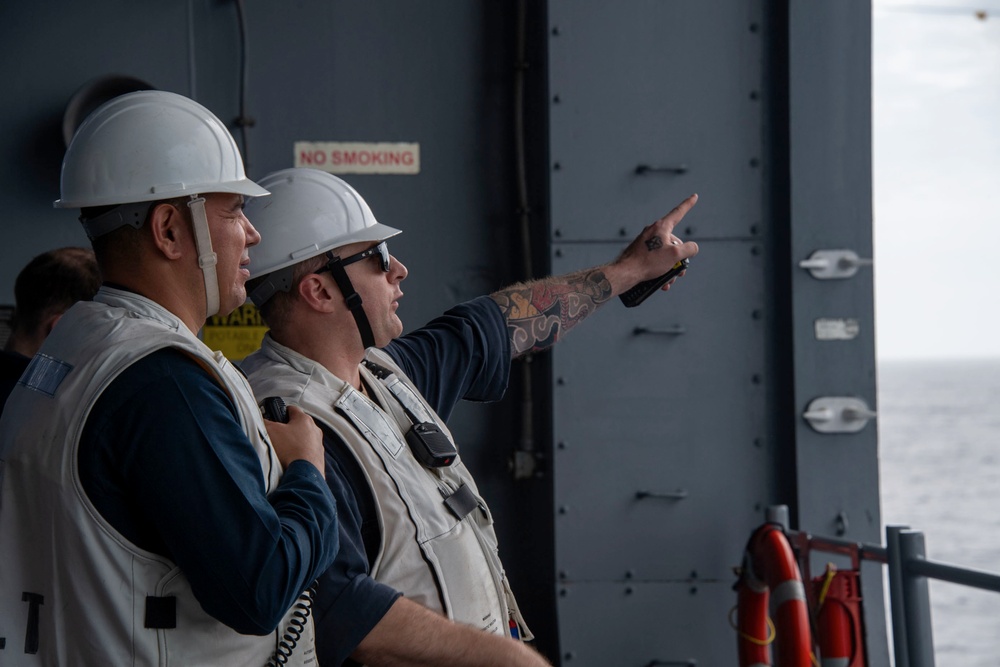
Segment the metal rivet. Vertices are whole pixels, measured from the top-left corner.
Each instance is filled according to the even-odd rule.
[[[694,232],[694,228],[689,226],[690,227],[686,227],[684,232],[685,236],[689,236],[693,234]]]
[[[555,229],[554,229],[553,233],[555,237],[561,237],[561,230],[557,228]]]
[[[568,661],[572,660],[575,656],[574,652],[570,651],[571,652],[566,652],[564,655],[564,660]]]
[[[556,383],[558,384],[556,385],[562,386],[565,384],[565,380],[561,377],[558,377]]]
[[[625,595],[630,595],[634,592],[632,587],[630,586],[629,586],[625,588]]]
[[[759,93],[756,91],[751,91],[749,96],[752,101],[755,101],[759,99]]]
[[[567,514],[568,510],[569,509],[565,506],[560,506],[558,509],[558,514],[563,515]]]
[[[762,318],[762,311],[758,309],[756,309],[752,311],[751,315],[752,319],[757,320],[763,319]]]
[[[557,171],[561,169],[561,165],[559,162],[555,162],[553,165],[553,169]]]
[[[749,27],[749,29],[751,33],[755,33],[759,32],[759,24],[755,23],[751,23]]]
[[[760,166],[760,162],[758,158],[751,158],[749,162],[749,166],[752,168],[756,168]]]
[[[761,438],[754,438],[753,443],[754,447],[761,448],[763,444],[763,442]]]
[[[753,247],[752,245],[750,251],[753,256],[758,256],[761,254],[762,250],[760,246],[754,245]]]
[[[567,446],[565,442],[561,441],[557,443],[557,448],[561,450],[565,450]]]
[[[555,104],[559,104],[561,100],[559,95],[557,94],[553,96],[553,103]]]
[[[554,253],[555,257],[560,258],[563,256],[563,253],[561,249],[556,249]]]
[[[551,34],[554,35],[558,35],[560,34],[560,30],[558,26],[553,26],[551,30]]]
[[[762,376],[759,374],[753,374],[751,378],[751,382],[756,385],[758,385],[762,383]]]
[[[634,576],[634,572],[631,570],[627,570],[624,575],[626,579],[630,579]]]

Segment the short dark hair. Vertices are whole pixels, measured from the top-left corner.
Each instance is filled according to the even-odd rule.
[[[101,281],[100,273],[93,250],[77,247],[65,247],[42,253],[31,260],[19,273],[15,282],[15,309],[12,327],[15,331],[35,333],[48,316],[64,312],[77,301],[90,300],[100,287]]]
[[[272,328],[281,328],[286,322],[293,301],[296,297],[296,291],[299,284],[305,276],[316,272],[329,261],[324,254],[305,259],[293,266],[293,271],[291,280],[292,286],[288,292],[280,290],[276,292],[263,304],[257,308],[266,325]],[[255,288],[262,284],[268,274],[251,279],[246,285],[247,293],[251,294]]]
[[[165,204],[173,206],[190,222],[191,218],[188,207],[183,204],[192,198],[188,196],[149,202],[142,224],[137,228],[128,223],[90,240],[99,266],[108,267],[117,262],[130,262],[140,255],[143,234],[148,230],[148,224],[154,210],[160,205]],[[122,205],[115,204],[104,206],[81,208],[80,222],[85,223],[101,216]]]

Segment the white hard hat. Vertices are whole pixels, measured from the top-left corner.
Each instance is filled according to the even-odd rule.
[[[331,250],[353,243],[367,241],[381,242],[402,232],[398,229],[379,223],[365,201],[353,187],[334,175],[316,169],[290,168],[271,173],[258,182],[272,193],[270,197],[247,202],[245,214],[261,235],[261,243],[249,249],[251,278],[275,272]]]
[[[165,91],[140,91],[115,97],[90,114],[74,135],[63,161],[61,177],[61,197],[53,204],[58,208],[79,208],[154,201],[201,193],[234,193],[249,196],[267,195],[267,191],[248,179],[245,174],[239,150],[225,125],[208,109],[186,97]]]
[[[253,197],[268,195],[268,191],[246,178],[238,146],[223,123],[208,109],[188,98],[174,93],[153,90],[124,94],[105,103],[91,113],[75,133],[64,157],[61,175],[61,198],[53,204],[58,208],[115,207],[93,218],[81,220],[89,237],[93,239],[125,225],[141,228],[150,202],[188,195],[199,265],[203,273],[207,316],[216,315],[220,306],[216,255],[213,250],[202,194],[230,193]]]

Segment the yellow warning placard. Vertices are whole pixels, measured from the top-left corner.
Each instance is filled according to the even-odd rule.
[[[220,351],[231,361],[239,361],[258,349],[265,333],[268,329],[255,306],[248,302],[227,316],[211,316],[202,330],[202,340],[209,348]]]

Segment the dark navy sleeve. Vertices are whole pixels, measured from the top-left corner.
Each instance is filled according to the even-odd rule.
[[[369,557],[362,531],[363,524],[378,530],[377,514],[373,516],[374,502],[370,497],[371,492],[356,461],[336,435],[328,433],[325,439],[326,455],[326,480],[337,502],[340,549],[333,564],[319,579],[314,606],[318,660],[320,665],[338,667],[344,663],[360,643],[380,621],[400,595],[398,591],[373,579],[369,574]]]
[[[261,635],[272,632],[303,590],[332,562],[337,550],[336,508],[334,498],[318,470],[307,461],[294,461],[285,472],[278,487],[267,497],[260,460],[239,423],[236,407],[222,387],[192,359],[175,349],[157,351],[129,367],[103,391],[87,419],[78,455],[81,480],[87,494],[103,517],[135,545],[169,558],[182,569],[205,612],[240,633]]]
[[[499,306],[487,295],[459,305],[422,327],[393,341],[385,350],[413,382],[434,409],[443,419],[447,420],[458,401],[463,399],[482,402],[499,400],[505,393],[510,374],[511,350],[507,325]]]

